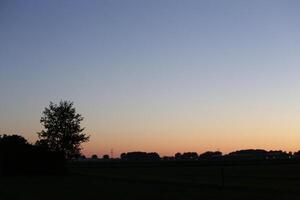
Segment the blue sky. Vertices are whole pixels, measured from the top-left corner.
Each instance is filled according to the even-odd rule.
[[[191,1],[155,1],[16,1],[4,1],[0,2],[0,91],[1,95],[0,114],[0,133],[19,133],[32,140],[36,139],[35,132],[40,130],[39,120],[42,110],[51,101],[66,99],[74,101],[78,111],[86,117],[85,124],[87,131],[92,136],[90,144],[86,146],[87,152],[103,153],[113,147],[122,151],[141,149],[159,151],[166,154],[176,151],[193,149],[199,151],[205,148],[218,148],[226,150],[245,147],[258,147],[292,149],[300,140],[296,135],[300,128],[296,124],[300,114],[300,66],[300,26],[299,13],[300,3],[296,1]],[[270,145],[259,142],[265,139],[262,133],[274,138]],[[167,144],[170,137],[175,139],[174,145],[167,148],[161,148]],[[183,137],[187,140],[185,145],[179,144]],[[236,144],[229,144],[230,139],[237,140]]]

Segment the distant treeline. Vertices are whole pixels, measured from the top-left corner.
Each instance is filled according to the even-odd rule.
[[[137,151],[138,152],[132,152],[122,153],[119,160],[130,161],[158,161],[162,160],[171,161],[194,161],[199,160],[197,161],[206,160],[281,160],[296,159],[300,159],[300,151],[294,153],[290,152],[286,152],[281,150],[272,151],[268,151],[261,149],[247,149],[245,150],[241,150],[232,152],[228,154],[223,154],[219,151],[209,151],[199,154],[196,152],[191,152],[177,153],[173,156],[165,156],[161,157],[158,153],[154,152],[149,153]],[[109,160],[108,154],[103,157],[103,160]],[[97,155],[93,155],[90,159],[98,159]],[[86,159],[85,157],[81,157],[81,159]]]
[[[61,174],[65,172],[65,163],[67,158],[63,152],[52,150],[39,143],[33,144],[29,144],[22,136],[16,135],[0,135],[0,174],[43,174]],[[224,155],[219,151],[209,151],[199,154],[196,152],[191,152],[177,153],[173,156],[165,156],[161,157],[157,152],[143,152],[139,151],[133,152],[122,153],[120,157],[113,160],[127,161],[207,161],[230,160],[236,161],[243,160],[289,160],[300,159],[300,151],[293,153],[279,150],[275,151],[268,151],[260,149],[249,149],[236,151]],[[88,159],[81,155],[77,157],[72,158],[72,160],[102,160],[107,161],[112,159],[108,155],[104,155],[101,159],[99,159],[97,155],[93,155],[90,159]]]
[[[130,152],[126,153],[122,153],[120,157],[123,160],[160,160],[160,157],[158,153],[154,152],[149,153],[145,152]]]

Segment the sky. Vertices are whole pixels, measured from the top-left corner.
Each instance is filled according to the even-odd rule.
[[[82,125],[86,127],[85,132],[91,136],[90,141],[84,145],[83,152],[87,155],[96,154],[100,155],[107,154],[113,149],[115,156],[128,151],[155,151],[163,155],[173,155],[177,152],[194,151],[199,152],[220,150],[225,153],[238,149],[259,148],[270,150],[282,149],[288,151],[296,151],[300,149],[300,8],[300,2],[289,0],[229,0],[225,1],[209,0],[198,1],[194,0],[131,0],[73,1],[63,0],[28,1],[2,0],[0,4],[0,134],[20,134],[33,143],[37,138],[37,134],[42,128],[39,122],[43,109],[48,106],[50,101],[70,100],[74,102],[77,112],[85,117]]]

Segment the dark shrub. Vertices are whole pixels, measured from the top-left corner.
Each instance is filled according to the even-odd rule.
[[[63,153],[57,152],[51,152],[44,148],[40,147],[34,146],[28,143],[23,137],[15,135],[10,136],[4,135],[0,137],[0,173],[3,175],[28,175],[61,174],[65,173],[65,161]]]

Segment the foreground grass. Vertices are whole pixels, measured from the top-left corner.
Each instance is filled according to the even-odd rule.
[[[104,178],[127,180],[128,181],[158,182],[172,184],[195,186],[203,186],[222,187],[224,183],[225,188],[244,188],[266,190],[274,190],[290,192],[300,192],[300,163],[271,164],[265,165],[264,164],[256,165],[199,165],[191,163],[177,163],[170,165],[160,165],[159,163],[155,165],[151,163],[147,164],[134,163],[132,164],[117,164],[113,165],[99,162],[93,162],[89,163],[81,163],[69,166],[73,173],[84,175],[96,176]],[[223,179],[222,179],[222,169],[223,171]]]
[[[195,166],[151,166],[143,165],[143,167],[136,165],[126,167],[117,165],[113,167],[99,163],[88,163],[82,164],[74,163],[70,165],[70,175],[53,177],[49,176],[33,177],[8,177],[0,178],[0,200],[10,200],[18,199],[22,200],[49,199],[71,199],[75,200],[80,199],[300,199],[300,175],[299,171],[300,165],[296,164],[288,165],[252,166],[223,166],[225,173],[225,187],[221,187],[220,172],[220,166],[207,166],[203,167]]]

